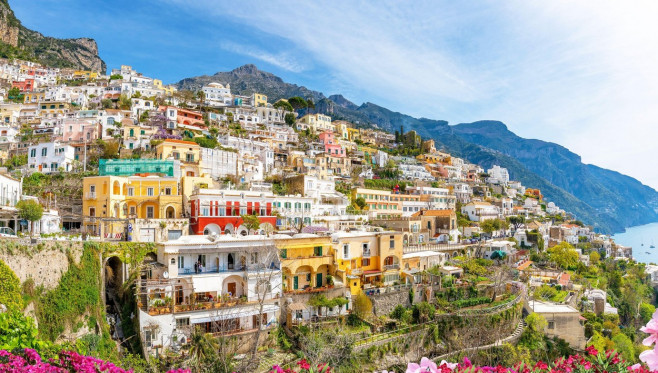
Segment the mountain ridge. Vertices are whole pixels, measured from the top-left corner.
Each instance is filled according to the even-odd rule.
[[[106,72],[106,64],[98,54],[98,45],[94,39],[84,37],[78,38],[61,39],[45,36],[39,32],[25,28],[15,15],[7,0],[0,0],[0,58],[16,58],[35,61],[47,66],[62,68],[72,68],[102,72]]]
[[[417,118],[368,102],[358,105],[337,94],[328,96],[299,85],[288,83],[273,74],[259,70],[255,65],[249,64],[227,72],[219,72],[211,76],[186,78],[175,84],[180,89],[198,89],[211,82],[229,83],[235,93],[247,95],[257,92],[267,95],[270,101],[297,96],[313,99],[316,104],[316,111],[330,116],[336,120],[348,120],[362,127],[372,126],[393,132],[403,127],[405,131],[416,130],[422,137],[434,139],[438,148],[487,168],[496,164],[508,169],[512,177],[529,187],[539,188],[546,197],[600,231],[607,233],[620,232],[628,227],[658,221],[658,192],[629,176],[596,166],[583,164],[581,157],[561,145],[534,139],[524,139],[513,133],[502,121],[482,121],[449,125],[448,121],[423,118]],[[545,167],[538,167],[537,163],[546,163]]]

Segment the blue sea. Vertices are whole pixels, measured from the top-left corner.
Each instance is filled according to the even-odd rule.
[[[633,256],[636,261],[647,263],[658,263],[658,222],[645,225],[632,227],[626,229],[626,232],[613,235],[615,242],[624,246],[629,246],[633,248]],[[657,247],[652,249],[651,250],[650,246],[652,243]]]

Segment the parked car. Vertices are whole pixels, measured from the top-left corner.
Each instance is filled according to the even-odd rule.
[[[0,237],[17,237],[16,233],[11,228],[7,227],[0,227]]]

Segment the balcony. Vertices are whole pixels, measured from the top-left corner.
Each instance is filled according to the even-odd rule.
[[[400,265],[398,264],[392,264],[390,265],[384,265],[384,270],[388,271],[389,270],[398,270],[400,269]]]
[[[98,198],[96,196],[96,192],[87,192],[89,193],[85,193],[85,199],[94,199]]]
[[[363,253],[362,257],[365,258],[370,258],[371,256],[371,251],[369,250],[365,251],[363,251]]]
[[[148,312],[151,316],[175,313],[198,311],[219,309],[259,303],[256,301],[248,302],[245,297],[240,298],[232,297],[228,297],[224,296],[220,301],[206,302],[196,302],[192,304],[166,305],[160,306],[149,306]]]

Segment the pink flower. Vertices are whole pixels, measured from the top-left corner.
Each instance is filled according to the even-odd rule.
[[[458,365],[458,363],[451,363],[447,362],[444,360],[442,360],[439,365],[441,367],[445,366],[449,368],[450,370],[454,370]]]
[[[310,369],[310,364],[304,359],[300,361],[297,364],[301,369],[308,370]]]
[[[658,344],[658,310],[654,312],[652,319],[648,322],[646,326],[642,327],[640,330],[646,333],[651,335],[643,340],[643,344],[647,346],[651,346],[653,344]]]
[[[641,364],[638,363],[631,366],[627,367],[627,369],[629,372],[633,372],[639,370],[641,370],[642,367]]]
[[[598,355],[599,352],[598,351],[593,345],[591,345],[586,348],[586,351],[588,354],[593,356]]]
[[[424,373],[426,372],[437,373],[437,367],[436,363],[425,357],[424,356],[421,360],[420,364],[413,363],[409,363],[407,368],[406,373]]]
[[[658,370],[658,347],[657,345],[654,349],[648,350],[641,353],[639,357],[642,362],[646,363],[650,370],[653,371]]]

